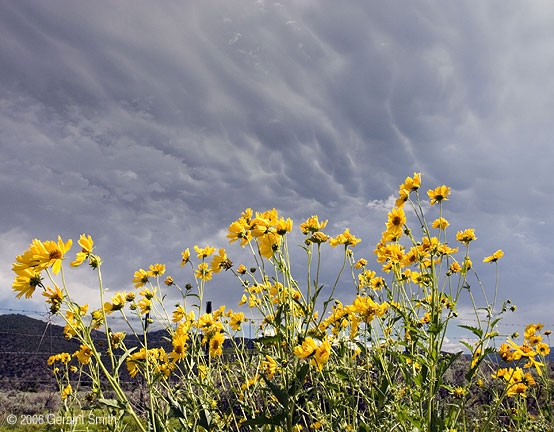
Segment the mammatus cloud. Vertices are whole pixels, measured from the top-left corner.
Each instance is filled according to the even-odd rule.
[[[453,243],[456,231],[474,226],[479,240],[471,247],[487,290],[494,285],[494,271],[479,261],[500,247],[506,252],[501,264],[502,292],[520,306],[517,321],[549,320],[552,251],[544,241],[553,234],[546,215],[552,212],[549,186],[551,153],[550,114],[553,110],[550,53],[554,7],[547,2],[521,3],[417,2],[408,6],[361,1],[338,5],[330,1],[286,4],[264,1],[190,3],[171,2],[153,7],[149,2],[132,2],[81,4],[62,0],[44,5],[23,1],[0,5],[0,148],[0,194],[6,209],[1,216],[3,298],[11,300],[11,261],[36,237],[46,240],[60,236],[76,240],[83,231],[92,234],[103,258],[106,286],[111,290],[129,289],[133,271],[161,261],[176,274],[182,250],[195,244],[225,247],[225,229],[247,206],[262,211],[275,207],[298,224],[314,213],[329,221],[329,234],[336,235],[348,227],[362,240],[355,253],[369,260],[404,177],[422,171],[425,190],[444,184],[452,187],[452,199],[446,204]],[[240,297],[241,288],[224,279],[213,286],[221,301],[232,304]],[[79,291],[88,293],[93,280],[83,275]],[[350,285],[343,285],[341,295],[350,296]],[[291,240],[303,241],[299,233]]]

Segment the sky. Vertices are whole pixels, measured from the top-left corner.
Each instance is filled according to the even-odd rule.
[[[447,232],[453,244],[456,231],[474,227],[478,238],[471,246],[472,261],[489,297],[494,290],[495,266],[481,260],[501,248],[505,254],[500,263],[499,298],[512,300],[518,311],[506,316],[500,330],[508,334],[531,322],[552,323],[554,272],[551,169],[554,156],[552,117],[554,110],[554,5],[550,2],[417,0],[408,2],[305,0],[278,2],[260,0],[151,2],[145,0],[80,2],[61,0],[42,2],[19,0],[0,2],[0,244],[0,298],[3,310],[47,310],[38,292],[29,300],[14,298],[11,265],[33,240],[74,239],[73,256],[80,233],[90,234],[103,261],[102,274],[108,293],[132,289],[132,273],[155,263],[167,264],[167,273],[182,284],[192,280],[190,271],[179,268],[182,250],[196,246],[226,247],[233,262],[249,264],[242,247],[226,243],[227,227],[248,207],[260,212],[274,208],[296,223],[289,240],[296,261],[302,264],[300,224],[313,214],[330,221],[326,232],[333,237],[347,228],[362,241],[355,249],[355,257],[368,259],[370,268],[380,269],[373,253],[402,182],[415,172],[422,172],[422,192],[444,184],[452,188],[450,200],[445,203],[445,216],[451,224]],[[97,275],[87,268],[67,269],[66,277],[76,300],[93,304],[98,296]],[[229,274],[214,278],[205,295],[215,303],[235,306],[243,290]],[[340,254],[328,248],[323,276],[329,287],[340,268]],[[337,296],[346,301],[353,299],[352,285],[347,280],[339,285]],[[461,317],[471,320],[466,299],[459,306]],[[430,220],[438,217],[436,208],[426,206]],[[417,230],[417,222],[408,214],[408,224]]]

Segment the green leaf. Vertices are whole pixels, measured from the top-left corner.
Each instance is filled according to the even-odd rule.
[[[288,390],[288,393],[289,397],[293,397],[303,385],[309,370],[309,363],[305,363],[299,370],[296,376],[296,377],[291,385]]]
[[[473,350],[472,346],[468,343],[464,341],[460,340],[459,342],[468,348],[468,349],[471,353]]]
[[[458,327],[463,328],[469,330],[474,334],[480,338],[482,338],[483,334],[483,330],[475,327],[464,325],[458,325]]]
[[[264,375],[262,375],[262,377],[267,385],[271,391],[283,408],[289,407],[288,406],[289,396],[287,392],[286,392],[280,387],[276,384],[272,382]]]
[[[130,355],[133,351],[137,349],[137,347],[134,347],[127,350],[123,354],[119,359],[118,363],[115,368],[114,375],[114,376],[118,376],[118,372],[120,368],[123,363]]]
[[[336,375],[340,380],[345,381],[350,381],[349,375],[348,374],[344,368],[343,368],[336,370]]]
[[[98,403],[117,409],[125,409],[125,405],[120,401],[115,399],[110,399],[98,398]]]
[[[242,423],[242,426],[261,425],[274,425],[278,426],[282,424],[285,418],[283,411],[278,414],[274,415],[271,417],[261,416],[249,419]]]
[[[210,430],[212,422],[212,416],[209,410],[202,403],[202,408],[199,413],[200,417],[197,423],[201,426],[205,428],[206,430]]]
[[[442,376],[450,367],[453,363],[455,361],[460,357],[463,352],[464,351],[460,351],[454,354],[450,354],[448,357],[444,357],[443,362],[442,360],[439,364],[439,375]]]
[[[276,334],[278,335],[270,336],[264,336],[256,339],[255,342],[257,342],[266,345],[271,344],[282,341],[283,337],[284,336],[280,333]]]
[[[186,414],[184,408],[181,404],[179,404],[177,400],[172,397],[171,392],[168,392],[167,397],[168,403],[169,401],[169,406],[173,415],[178,418],[185,419],[186,419]]]

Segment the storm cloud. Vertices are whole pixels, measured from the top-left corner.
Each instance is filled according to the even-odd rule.
[[[181,251],[196,244],[226,247],[226,228],[247,207],[262,211],[274,207],[298,224],[314,213],[330,221],[329,234],[336,235],[348,227],[363,240],[355,254],[375,263],[372,253],[404,177],[421,171],[425,189],[447,184],[453,191],[447,206],[452,241],[456,230],[475,227],[478,239],[472,247],[475,265],[489,291],[494,283],[494,269],[480,261],[501,247],[506,254],[501,263],[501,294],[519,306],[504,328],[534,321],[551,323],[553,272],[551,178],[554,94],[554,6],[549,2],[461,2],[299,1],[283,3],[253,0],[196,2],[101,1],[88,3],[57,0],[43,3],[22,0],[0,3],[0,190],[3,211],[0,217],[0,277],[3,304],[8,308],[45,309],[38,298],[26,303],[13,299],[11,264],[33,239],[77,238],[83,232],[91,234],[104,261],[103,276],[110,291],[129,289],[134,271],[160,261],[177,275]],[[213,283],[213,297],[233,305],[240,297],[241,288],[228,277]],[[95,277],[82,269],[72,278],[84,300],[94,291]],[[350,298],[352,288],[344,286],[338,295]]]

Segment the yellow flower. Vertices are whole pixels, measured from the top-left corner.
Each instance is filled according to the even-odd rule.
[[[34,292],[37,286],[41,286],[42,285],[41,281],[42,279],[39,273],[37,273],[32,269],[25,269],[20,271],[19,275],[16,276],[12,286],[13,291],[19,292],[15,297],[19,298],[25,295],[25,298],[30,298]]]
[[[387,233],[389,233],[399,237],[402,233],[402,226],[406,223],[406,219],[405,214],[402,208],[393,208],[391,212],[388,215],[388,221],[386,225],[387,229]]]
[[[63,390],[61,394],[61,399],[66,399],[72,392],[72,388],[70,384],[68,384]]]
[[[536,352],[543,356],[547,356],[550,352],[550,349],[548,345],[544,343],[539,343],[536,347]]]
[[[237,270],[237,274],[238,272],[239,274],[244,275],[247,271],[246,267],[242,264],[240,265],[239,266]]]
[[[165,280],[164,279],[164,283],[166,286],[170,286],[174,285],[174,281],[172,277],[171,276],[167,276]]]
[[[535,335],[530,337],[528,340],[529,346],[534,347],[539,344],[542,340],[542,336],[539,334],[535,334]]]
[[[508,397],[521,396],[526,397],[526,391],[528,387],[523,383],[522,382],[515,384],[511,384],[508,389],[506,394]]]
[[[504,254],[502,250],[498,250],[492,255],[485,258],[484,258],[483,262],[495,262],[499,259],[503,257],[503,253]]]
[[[148,272],[150,276],[155,277],[162,276],[165,272],[165,265],[161,264],[157,264],[153,265],[150,265],[150,271]]]
[[[375,290],[381,290],[385,285],[385,280],[381,277],[376,277],[371,280],[371,287]]]
[[[295,355],[300,358],[305,358],[309,356],[314,352],[317,347],[316,343],[315,342],[311,337],[307,337],[302,343],[301,345],[295,347],[294,352]]]
[[[199,376],[202,381],[206,379],[208,372],[208,370],[206,366],[202,365],[198,365],[198,372]]]
[[[327,224],[329,220],[325,220],[325,221],[320,223],[317,215],[314,215],[306,220],[306,222],[302,223],[300,226],[301,231],[305,234],[307,234],[310,232],[314,233],[315,232],[319,231],[324,228]]]
[[[227,234],[227,238],[230,238],[229,243],[232,243],[237,240],[241,239],[240,245],[244,247],[252,238],[250,230],[249,219],[241,218],[231,224],[228,229],[229,233]],[[251,217],[251,211],[250,214]]]
[[[530,324],[526,326],[524,334],[524,337],[527,341],[530,337],[534,336],[537,330],[537,328],[535,324]]]
[[[172,321],[176,323],[182,320],[186,313],[183,307],[182,306],[178,306],[176,310],[173,313]]]
[[[361,240],[356,238],[351,233],[350,235],[349,229],[345,229],[344,233],[340,234],[334,239],[329,240],[329,244],[333,247],[335,247],[340,244],[345,244],[343,245],[355,247]]]
[[[456,239],[458,241],[465,244],[467,246],[471,241],[476,240],[476,237],[474,233],[474,229],[466,229],[465,231],[461,232],[457,232]]]
[[[112,298],[112,303],[106,302],[104,305],[104,310],[109,314],[110,314],[115,311],[123,309],[124,305],[126,301],[126,293],[124,292],[119,292],[113,297]]]
[[[172,358],[172,362],[174,363],[185,358],[186,354],[187,344],[188,338],[188,334],[179,332],[174,335],[172,339],[173,349],[169,356]]]
[[[182,260],[180,266],[181,267],[188,262],[189,262],[190,256],[190,252],[188,247],[185,251],[181,252],[182,256]]]
[[[458,252],[458,248],[451,248],[444,244],[441,244],[437,249],[438,252],[442,255],[448,255],[453,254]]]
[[[509,362],[513,360],[513,353],[511,350],[510,346],[508,344],[502,343],[499,352],[499,354],[503,361]]]
[[[262,361],[262,365],[261,366],[267,378],[270,379],[274,376],[277,370],[277,363],[273,358],[268,355],[266,355],[266,360]]]
[[[40,263],[38,256],[38,249],[40,242],[37,238],[30,244],[29,249],[22,254],[16,257],[16,262],[13,264],[12,269],[18,276],[22,271],[30,269],[38,273],[43,270],[48,266]]]
[[[46,302],[52,304],[52,305],[59,304],[62,302],[63,298],[63,294],[62,292],[57,285],[54,285],[54,288],[49,287],[49,286],[45,288],[45,291],[41,294],[46,297]]]
[[[141,314],[145,314],[150,312],[152,307],[152,303],[150,299],[144,298],[138,302],[138,306],[139,306],[141,310]]]
[[[456,387],[453,392],[454,397],[458,398],[462,398],[465,394],[465,390],[461,387]]]
[[[285,219],[281,217],[277,222],[275,225],[276,230],[278,235],[284,235],[288,232],[291,232],[293,224],[292,220],[289,217],[286,221]]]
[[[76,259],[72,263],[71,261],[70,266],[77,267],[82,264],[87,257],[89,257],[92,252],[93,248],[93,241],[90,235],[86,236],[83,232],[80,237],[78,244],[81,246],[82,250],[76,254]]]
[[[197,253],[197,256],[199,259],[203,259],[209,256],[215,252],[215,248],[214,247],[206,246],[205,248],[201,249],[196,245],[195,244],[194,248]]]
[[[232,262],[228,258],[224,248],[219,248],[219,255],[215,255],[212,260],[211,264],[211,269],[213,273],[219,273],[223,269],[227,270],[232,267]]]
[[[421,183],[421,173],[414,173],[413,178],[407,177],[404,183],[405,184],[400,185],[400,190],[404,189],[408,191],[409,192],[417,190],[420,187]]]
[[[320,346],[315,349],[314,355],[311,361],[311,364],[317,367],[320,372],[327,361],[330,356],[331,350],[331,346],[327,339],[325,339]]]
[[[248,222],[252,217],[253,213],[253,212],[251,208],[248,208],[244,210],[245,211],[241,213],[241,218],[242,218]]]
[[[222,354],[222,350],[224,341],[224,336],[222,332],[217,332],[210,340],[209,349],[209,353],[210,357],[214,357],[223,355]]]
[[[247,298],[245,294],[243,294],[241,299],[238,304],[239,306],[245,304],[247,302]]]
[[[200,316],[198,321],[196,324],[196,326],[205,332],[209,332],[213,327],[215,325],[215,321],[213,316],[211,313],[207,313],[201,316]]]
[[[354,268],[359,269],[366,265],[368,261],[362,258],[355,263]]]
[[[439,203],[442,201],[448,201],[448,195],[450,195],[450,188],[443,185],[442,185],[433,190],[433,189],[427,190],[427,194],[431,200],[431,205],[436,205],[434,204]]]
[[[264,257],[268,259],[272,258],[274,253],[278,250],[280,245],[281,239],[279,235],[273,232],[270,232],[260,237],[259,242],[259,248],[260,254]]]
[[[61,268],[61,263],[64,258],[64,254],[71,248],[72,242],[70,238],[65,244],[62,240],[59,235],[57,243],[53,241],[39,242],[37,244],[37,253],[36,257],[42,265],[52,266],[52,271],[54,275],[58,274]]]
[[[407,201],[409,197],[409,192],[408,190],[401,187],[399,191],[399,198],[396,200],[395,205],[396,207],[401,208],[402,208]]]
[[[312,242],[317,244],[321,244],[326,242],[331,238],[322,232],[314,232],[311,237],[306,240],[306,242]]]
[[[212,277],[212,270],[208,268],[208,264],[206,263],[202,263],[198,265],[198,269],[195,274],[196,277],[204,281],[209,281]]]
[[[438,228],[442,230],[444,230],[449,226],[449,222],[445,219],[443,218],[439,218],[432,222],[432,228]]]
[[[235,331],[239,331],[241,327],[241,325],[244,321],[244,313],[240,312],[236,313],[234,313],[231,318],[230,323],[231,328]]]
[[[148,288],[144,288],[139,294],[143,296],[147,299],[150,300],[155,297],[155,296],[157,289],[154,289],[154,291],[152,291]]]
[[[89,364],[92,353],[91,348],[84,344],[80,346],[80,350],[75,352],[72,356],[76,356],[79,362],[84,365]]]
[[[433,205],[442,201],[448,200],[448,196],[450,192],[450,188],[443,185],[433,190],[429,190],[427,193],[429,197],[431,200],[430,204]]]
[[[133,283],[135,286],[135,288],[139,288],[145,285],[149,280],[149,273],[142,269],[140,269],[134,273]]]

